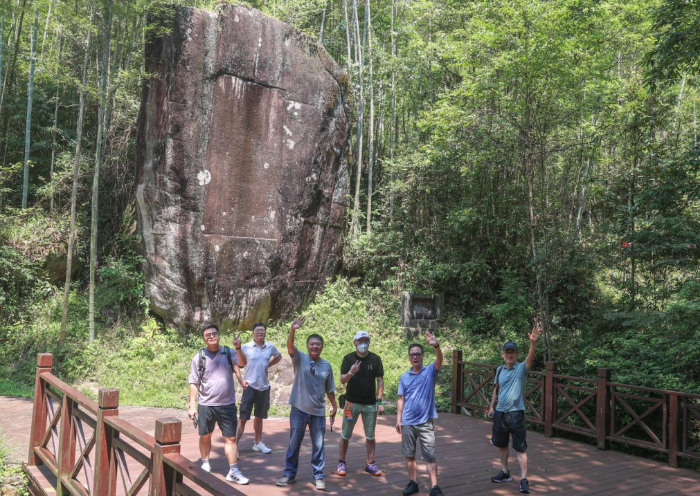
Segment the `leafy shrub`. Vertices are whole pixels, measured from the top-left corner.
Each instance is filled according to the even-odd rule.
[[[145,295],[145,276],[141,269],[142,257],[131,257],[119,259],[111,258],[97,271],[99,278],[95,296],[96,306],[100,308],[101,314],[109,321],[120,321],[123,315],[139,315],[144,316],[148,308],[148,301]]]

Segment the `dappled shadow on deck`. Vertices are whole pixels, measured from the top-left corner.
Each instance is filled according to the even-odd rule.
[[[596,495],[646,494],[661,495],[700,494],[700,473],[685,469],[674,469],[665,464],[612,451],[601,451],[594,446],[558,438],[547,438],[538,433],[528,431],[529,479],[533,494]],[[439,483],[446,496],[469,495],[517,495],[520,472],[513,451],[510,465],[514,482],[494,485],[489,479],[499,471],[498,449],[488,444],[491,423],[473,417],[442,413],[436,421],[436,451],[439,467]],[[395,416],[383,416],[378,418],[376,462],[383,472],[381,477],[373,477],[363,471],[366,456],[361,419],[357,423],[347,456],[348,474],[344,478],[335,474],[338,457],[338,443],[341,418],[337,418],[334,432],[326,431],[326,459],[327,495],[383,495],[400,494],[408,481],[399,436],[394,429]],[[252,452],[253,434],[250,422],[241,442],[239,468],[250,480],[250,486],[231,486],[250,496],[297,495],[323,494],[314,488],[311,472],[311,444],[307,434],[302,446],[297,483],[284,488],[277,487],[274,482],[283,475],[284,461],[288,438],[288,419],[270,419],[265,422],[263,441],[274,451],[268,455]],[[223,447],[223,439],[218,431],[214,434],[211,461],[213,472],[223,480],[228,469]],[[190,422],[183,422],[182,454],[194,462],[199,460],[198,437]],[[429,492],[429,481],[424,464],[419,463],[419,485],[424,496]],[[125,493],[118,485],[118,494]],[[146,494],[145,488],[138,494]]]

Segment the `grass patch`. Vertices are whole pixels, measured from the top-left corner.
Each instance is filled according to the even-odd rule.
[[[8,364],[0,376],[0,394],[32,396],[36,352],[54,352],[54,373],[89,396],[95,398],[100,387],[119,388],[121,403],[127,405],[186,408],[188,396],[187,378],[192,357],[203,345],[199,335],[184,336],[172,329],[165,328],[154,319],[140,314],[108,325],[101,323],[97,330],[97,339],[93,345],[87,345],[87,295],[72,292],[68,341],[62,348],[56,344],[60,325],[60,291],[54,298],[33,310],[32,326],[12,329],[5,341],[0,344],[0,352]],[[305,338],[313,332],[324,336],[325,344],[322,356],[332,364],[336,380],[337,394],[343,393],[346,387],[339,382],[340,366],[344,355],[354,351],[353,336],[360,328],[369,331],[372,339],[370,349],[382,357],[385,373],[386,413],[393,412],[400,375],[410,368],[407,353],[408,345],[414,342],[425,344],[425,337],[410,338],[401,330],[398,311],[399,301],[397,296],[381,290],[358,287],[346,279],[340,278],[328,285],[301,314],[307,317],[305,325],[297,334],[296,345],[305,352]],[[472,334],[463,321],[449,320],[437,333],[445,358],[436,389],[438,409],[442,411],[449,409],[452,378],[452,350],[462,349],[466,358],[497,363],[499,344],[494,339]],[[268,329],[267,339],[272,342],[285,354],[286,340],[291,322],[273,322]],[[273,405],[271,415],[288,416],[289,405]],[[434,352],[429,346],[426,350],[425,364],[434,362]],[[233,339],[231,333],[223,333],[221,343],[230,345]],[[250,330],[242,333],[243,342],[251,339]]]
[[[5,396],[9,396],[29,398],[33,397],[34,393],[33,387],[23,383],[17,382],[11,379],[5,378],[0,378],[0,395]]]

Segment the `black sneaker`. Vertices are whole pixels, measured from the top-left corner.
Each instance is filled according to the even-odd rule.
[[[403,495],[405,496],[409,496],[411,495],[419,492],[419,488],[417,484],[414,480],[410,480],[408,484],[404,490],[403,491]]]
[[[497,475],[491,478],[492,482],[498,483],[505,482],[509,482],[513,480],[509,472],[505,472],[501,470]]]
[[[519,489],[521,493],[530,493],[529,483],[527,478],[523,478],[522,480],[521,478]]]
[[[429,496],[444,496],[444,495],[440,488],[437,485],[432,487],[429,493]]]

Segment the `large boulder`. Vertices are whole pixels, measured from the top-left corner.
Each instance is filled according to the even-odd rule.
[[[138,127],[136,192],[140,232],[142,236],[148,294],[154,310],[176,327],[191,328],[209,320],[227,327],[244,328],[259,320],[289,317],[323,286],[339,265],[349,185],[345,148],[349,133],[348,78],[317,41],[283,23],[248,7],[226,5],[217,13],[177,6],[151,19],[150,35],[146,48],[146,70],[151,77],[144,88]]]

